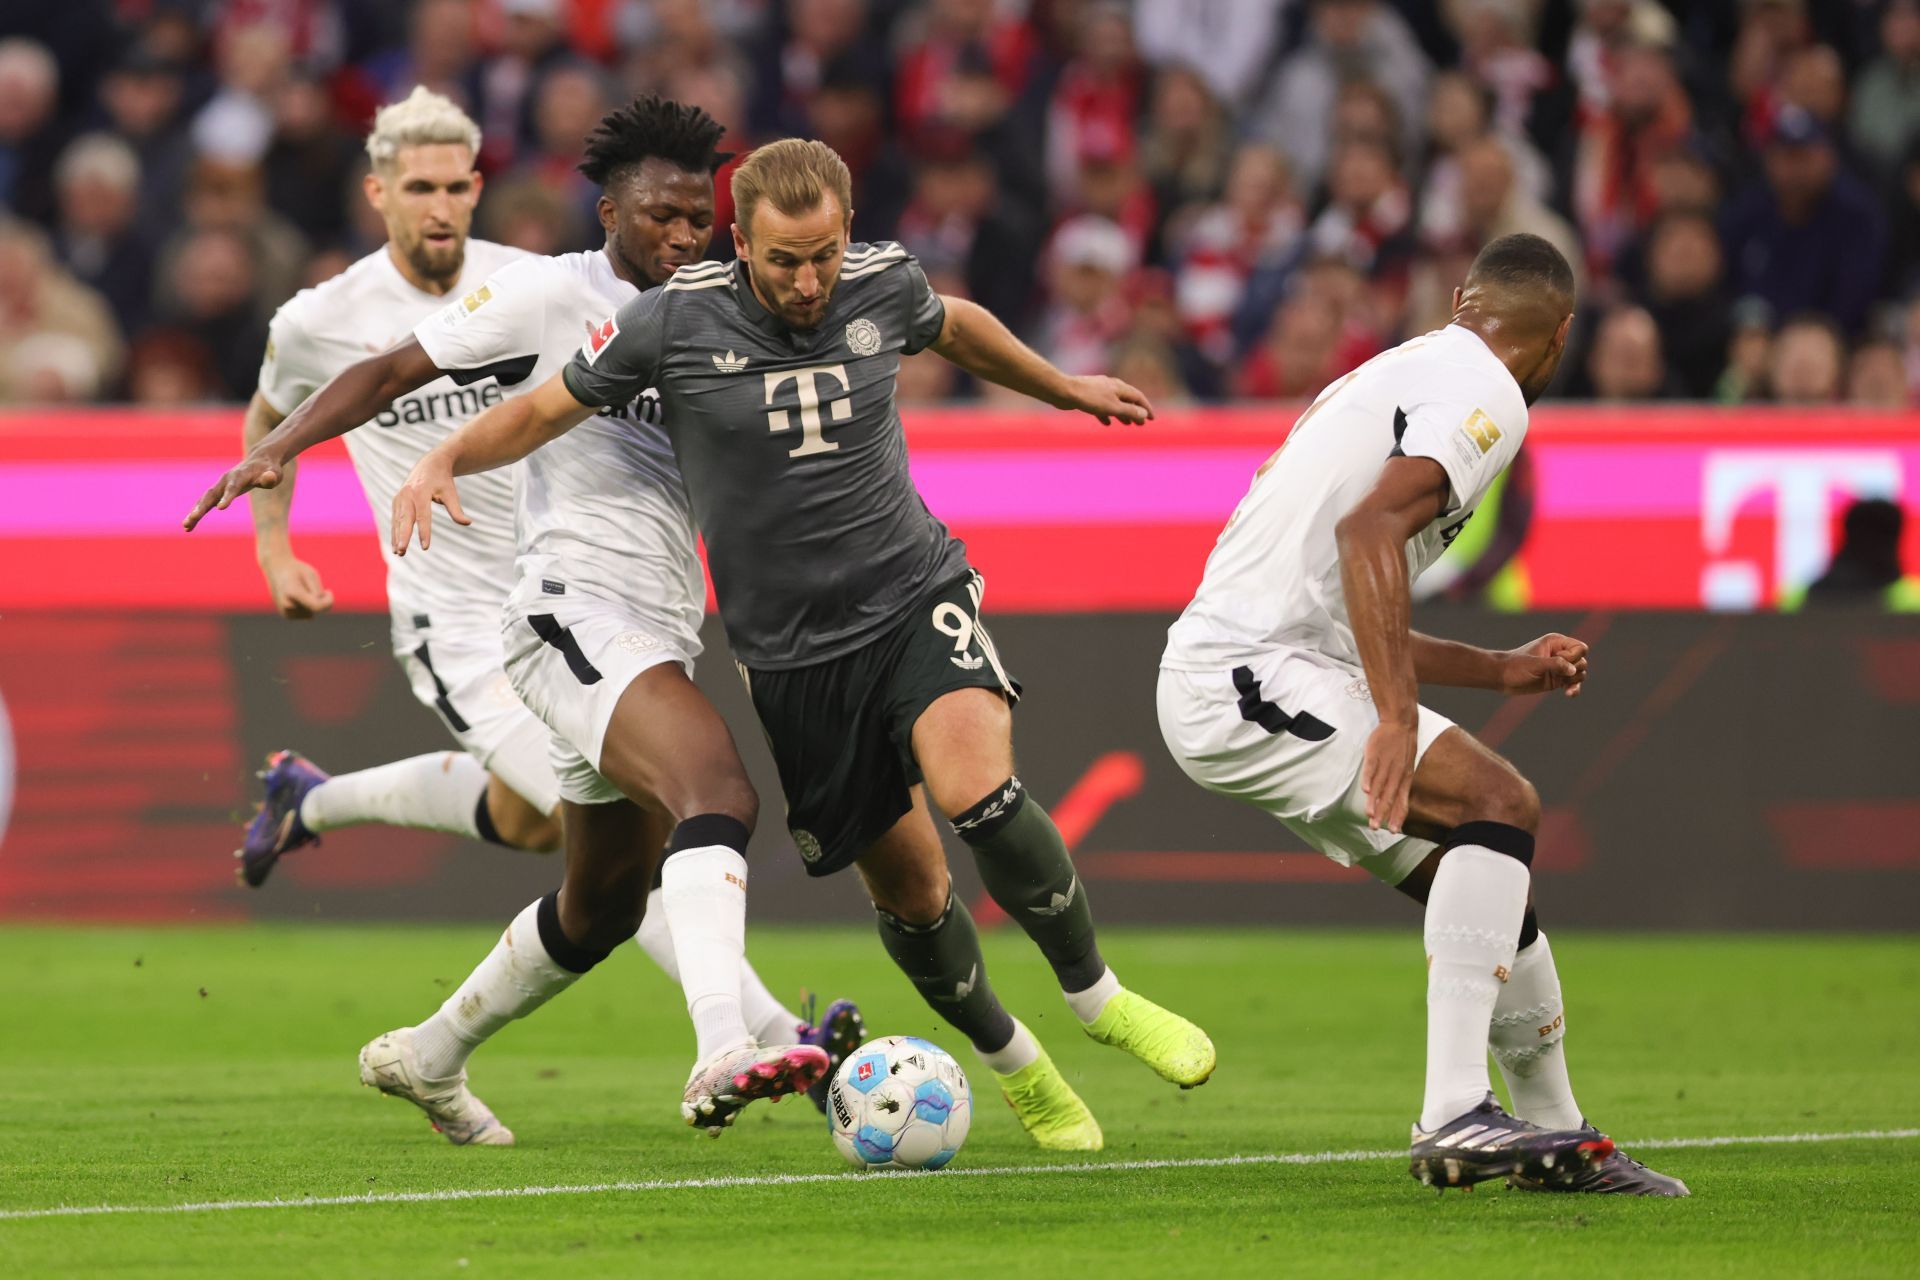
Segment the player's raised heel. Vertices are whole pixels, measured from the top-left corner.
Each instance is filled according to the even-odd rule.
[[[1087,1034],[1096,1041],[1128,1052],[1153,1068],[1164,1079],[1190,1089],[1206,1083],[1216,1067],[1217,1055],[1210,1038],[1195,1024],[1124,988],[1109,998],[1096,1020],[1083,1026]]]
[[[1421,1184],[1444,1191],[1447,1187],[1469,1188],[1477,1183],[1503,1177],[1523,1177],[1544,1187],[1565,1188],[1615,1152],[1612,1141],[1594,1130],[1544,1130],[1511,1116],[1488,1094],[1481,1104],[1430,1132],[1413,1127],[1410,1173]]]
[[[1088,1108],[1043,1050],[1034,1062],[1010,1074],[993,1073],[1005,1098],[1033,1140],[1043,1149],[1065,1151],[1099,1151],[1104,1145],[1104,1132]]]
[[[319,840],[319,836],[307,830],[300,818],[300,805],[310,790],[328,780],[328,774],[294,751],[284,749],[267,758],[266,768],[257,775],[264,784],[265,796],[245,831],[242,847],[234,853],[240,861],[239,876],[244,883],[257,889],[266,881],[280,857]]]
[[[805,1092],[828,1073],[828,1053],[815,1045],[763,1047],[750,1040],[719,1051],[694,1067],[684,1092],[681,1113],[686,1123],[717,1138],[753,1100],[777,1101],[788,1094]]]
[[[385,1033],[363,1047],[358,1058],[362,1084],[411,1103],[425,1113],[433,1127],[455,1145],[514,1145],[514,1135],[495,1116],[487,1106],[467,1089],[465,1071],[450,1080],[428,1080],[419,1074],[413,1043],[414,1028],[408,1027]]]

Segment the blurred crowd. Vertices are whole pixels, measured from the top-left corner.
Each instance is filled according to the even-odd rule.
[[[940,289],[976,297],[1070,371],[1114,370],[1162,401],[1301,398],[1401,337],[1443,324],[1466,263],[1487,238],[1524,229],[1560,244],[1582,278],[1582,316],[1557,394],[1568,398],[1901,406],[1920,394],[1920,0],[677,0],[0,0],[0,402],[243,400],[251,393],[269,316],[279,303],[379,245],[382,229],[360,195],[361,135],[374,109],[420,83],[455,97],[485,130],[479,234],[544,253],[597,244],[592,188],[574,169],[581,139],[610,106],[647,91],[701,104],[726,123],[735,149],[789,134],[825,139],[856,174],[856,238],[904,240]],[[975,394],[939,359],[911,360],[901,394],[925,402]]]

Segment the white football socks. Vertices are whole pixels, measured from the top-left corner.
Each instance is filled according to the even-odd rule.
[[[1490,1047],[1507,1085],[1516,1116],[1551,1130],[1580,1128],[1585,1118],[1572,1093],[1563,1051],[1565,1028],[1561,989],[1547,936],[1542,933],[1513,959],[1510,980],[1502,987],[1491,1021]]]
[[[682,987],[696,1034],[696,1059],[703,1061],[718,1049],[752,1038],[742,1012],[741,989],[744,963],[747,862],[734,848],[718,844],[680,850],[669,855],[662,871],[661,902]]]
[[[372,823],[442,831],[477,839],[476,812],[488,785],[488,772],[474,757],[461,752],[438,752],[329,778],[308,792],[301,803],[300,820],[309,830],[316,833],[357,824]]]
[[[510,1022],[532,1012],[582,976],[555,963],[541,942],[537,917],[539,904],[536,900],[515,917],[490,953],[434,1014],[415,1028],[415,1049],[420,1073],[431,1080],[442,1080],[458,1075],[475,1048]]]
[[[983,1062],[995,1073],[1003,1076],[1010,1075],[1037,1061],[1040,1051],[1038,1043],[1025,1026],[1015,1018],[1013,1035],[1007,1044],[998,1050],[991,1052],[976,1051]]]
[[[1078,992],[1063,992],[1063,998],[1083,1024],[1091,1024],[1099,1017],[1109,999],[1121,991],[1122,986],[1109,966],[1093,985]]]
[[[1428,959],[1428,1026],[1426,1087],[1419,1127],[1429,1132],[1478,1105],[1489,1091],[1487,1064],[1490,1022],[1502,983],[1510,976],[1530,885],[1529,869],[1517,859],[1480,846],[1459,845],[1446,852],[1435,875],[1428,900],[1425,921],[1425,943]]]
[[[793,1042],[803,1019],[779,1002],[762,981],[750,961],[743,959],[741,967],[740,999],[743,1018],[754,1038],[764,1045],[785,1045]],[[679,969],[661,888],[650,893],[636,941],[653,962],[675,982],[679,983]]]

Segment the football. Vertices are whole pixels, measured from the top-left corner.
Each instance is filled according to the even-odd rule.
[[[969,1129],[971,1110],[970,1090],[965,1074],[953,1057],[927,1040],[909,1036],[874,1038],[846,1057],[828,1087],[828,1121],[835,1146],[849,1162],[860,1168],[939,1169],[949,1163],[962,1147]]]

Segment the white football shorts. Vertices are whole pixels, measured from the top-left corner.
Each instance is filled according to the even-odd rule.
[[[623,793],[598,771],[603,743],[619,699],[635,678],[664,662],[676,662],[691,676],[700,645],[699,636],[681,634],[683,628],[646,616],[636,608],[585,595],[571,594],[561,597],[535,597],[531,603],[510,600],[505,611],[502,634],[506,651],[506,673],[516,694],[549,731],[549,759],[563,798],[581,804],[609,803],[623,798]]]
[[[1271,652],[1236,668],[1215,673],[1161,668],[1157,691],[1158,718],[1167,747],[1185,774],[1208,790],[1249,803],[1273,815],[1314,848],[1342,865],[1362,868],[1388,884],[1397,884],[1437,847],[1432,842],[1369,827],[1361,776],[1366,739],[1379,722],[1365,679],[1289,650]],[[1419,709],[1416,762],[1453,722],[1424,706]]]
[[[551,814],[559,804],[561,788],[549,755],[550,731],[518,698],[507,677],[499,630],[488,620],[461,619],[436,625],[414,617],[415,627],[394,630],[396,653],[417,699],[440,717],[463,749],[542,814]]]

